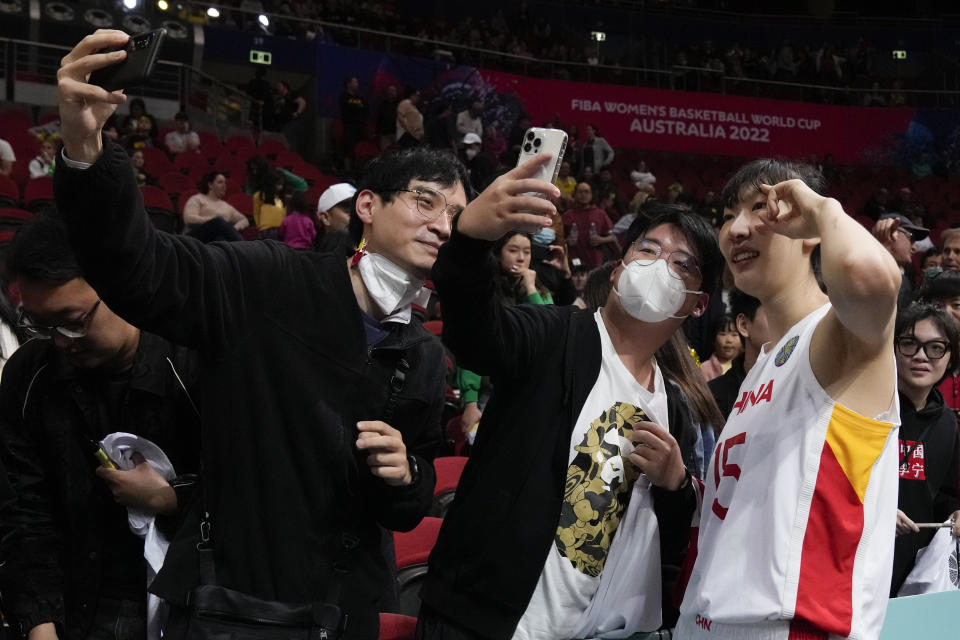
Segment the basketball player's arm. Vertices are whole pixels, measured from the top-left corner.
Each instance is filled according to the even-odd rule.
[[[901,280],[899,269],[893,258],[868,230],[847,215],[837,200],[821,196],[797,179],[762,188],[768,197],[768,217],[763,220],[775,231],[789,237],[814,242],[818,237],[820,242],[823,279],[839,325],[867,351],[880,352],[891,348],[897,298]]]

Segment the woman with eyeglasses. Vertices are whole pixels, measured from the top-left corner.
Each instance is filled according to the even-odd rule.
[[[943,522],[949,518],[954,520],[953,535],[960,535],[960,488],[958,484],[960,449],[956,418],[936,387],[960,359],[957,325],[947,312],[939,307],[923,303],[915,303],[898,314],[895,327],[895,344],[901,424],[899,436],[899,494],[891,597],[895,597],[914,565],[917,552],[929,543],[936,529],[919,529],[915,523]]]

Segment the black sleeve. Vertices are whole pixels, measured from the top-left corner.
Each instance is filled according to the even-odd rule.
[[[407,454],[413,457],[418,470],[413,483],[405,487],[393,487],[375,478],[373,494],[375,505],[375,517],[380,525],[390,530],[408,531],[414,528],[431,509],[436,479],[433,462],[443,438],[441,419],[445,398],[445,379],[438,376],[438,372],[445,371],[445,353],[441,344],[434,339],[418,366],[419,374],[432,382],[433,391],[429,406],[422,414],[422,418],[417,425],[408,428],[398,425],[403,434]]]
[[[270,278],[279,270],[280,252],[270,243],[217,243],[205,245],[190,237],[169,235],[155,230],[144,209],[140,191],[129,168],[129,159],[119,146],[107,142],[102,155],[94,165],[85,170],[69,168],[64,161],[56,163],[55,194],[58,210],[67,223],[71,241],[86,278],[113,311],[135,326],[167,338],[173,342],[207,352],[220,351],[232,344],[249,314],[254,315],[264,302],[258,292],[263,282],[282,281],[281,277]]]
[[[16,497],[0,511],[0,589],[4,597],[4,612],[26,631],[45,622],[55,622],[62,630],[64,623],[63,583],[64,579],[61,564],[64,541],[42,454],[45,448],[38,438],[38,430],[25,424],[22,414],[23,396],[41,365],[34,366],[26,348],[15,353],[5,366],[0,384],[0,459]]]
[[[551,305],[532,305],[504,306],[496,296],[496,265],[490,251],[492,243],[471,238],[458,232],[455,219],[451,239],[441,249],[432,274],[443,308],[443,341],[455,355],[459,364],[478,374],[495,376],[500,380],[512,380],[522,376],[528,367],[544,350],[553,348],[564,333],[571,308]]]
[[[934,500],[934,512],[939,521],[943,521],[960,508],[960,434],[958,434],[954,417],[949,415],[952,426],[952,452],[950,456],[948,468],[942,484]],[[948,409],[948,414],[953,414]]]

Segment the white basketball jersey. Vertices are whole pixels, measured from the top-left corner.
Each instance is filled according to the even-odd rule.
[[[789,330],[777,344],[762,354],[743,382],[739,396],[717,445],[707,475],[699,532],[698,554],[683,603],[676,638],[748,638],[769,640],[830,635],[864,640],[878,638],[885,612],[891,577],[898,489],[897,457],[899,410],[896,393],[889,411],[874,420],[860,415],[833,401],[816,380],[809,361],[809,346],[815,329],[830,309],[829,303],[812,313]],[[809,635],[801,632],[807,622],[821,631]]]

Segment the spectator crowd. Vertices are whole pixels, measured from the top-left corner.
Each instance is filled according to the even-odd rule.
[[[0,216],[18,233],[0,237],[5,260],[0,299],[0,601],[4,617],[28,640],[126,638],[267,637],[378,638],[399,613],[417,618],[416,638],[566,639],[654,633],[648,637],[877,637],[888,599],[914,590],[916,552],[960,531],[960,329],[960,200],[946,187],[947,161],[918,156],[909,171],[837,166],[828,153],[805,163],[624,152],[595,125],[564,126],[569,140],[554,183],[534,179],[547,157],[516,166],[530,117],[493,123],[479,95],[424,115],[418,90],[387,87],[378,103],[368,104],[359,78],[343,79],[337,177],[322,173],[274,138],[224,140],[193,128],[185,111],[163,128],[142,100],[96,91],[85,80],[101,49],[126,43],[121,32],[102,31],[83,40],[63,60],[58,83],[60,135],[0,142],[0,174],[15,175],[28,155],[22,212]],[[304,113],[305,99],[259,75],[274,125]],[[415,579],[404,573],[403,534],[434,526]],[[440,453],[461,455],[452,504],[439,500]],[[772,73],[807,74],[811,59],[784,42]],[[809,68],[841,78],[845,61],[826,45]],[[465,43],[474,28],[508,35],[510,19],[498,12],[488,25],[462,25]],[[709,66],[719,54],[710,46],[686,61]],[[540,19],[532,32],[548,42],[552,26]],[[357,7],[329,2],[346,23]],[[390,3],[364,5],[388,22]],[[746,55],[727,55],[725,64],[749,68]]]

